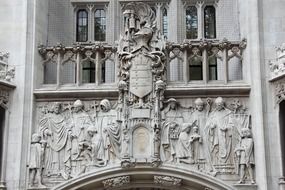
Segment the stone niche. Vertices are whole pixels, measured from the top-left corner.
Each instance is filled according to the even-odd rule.
[[[139,126],[135,126],[132,137],[132,145],[133,158],[137,160],[146,160],[151,157],[151,142],[152,144],[151,135],[149,129],[148,129],[142,124],[137,125]]]

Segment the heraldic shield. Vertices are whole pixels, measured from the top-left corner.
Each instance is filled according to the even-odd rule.
[[[151,65],[153,64],[153,61],[148,57],[142,53],[141,52],[135,56],[131,61],[130,76],[130,92],[136,96],[140,98],[142,98],[152,92],[153,88],[152,79],[153,79],[152,74],[152,69]]]

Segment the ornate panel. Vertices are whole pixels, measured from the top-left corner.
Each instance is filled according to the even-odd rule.
[[[37,102],[36,120],[31,142],[29,167],[31,188],[41,188],[52,187],[56,184],[79,176],[88,172],[95,172],[102,168],[121,167],[125,169],[137,167],[150,167],[173,166],[184,169],[190,172],[202,173],[207,175],[240,183],[255,183],[253,172],[254,168],[254,159],[253,150],[254,144],[251,132],[250,114],[247,106],[247,98],[236,99],[219,97],[205,98],[184,98],[176,99],[169,97],[165,98],[166,80],[166,67],[165,42],[155,27],[155,19],[153,10],[146,4],[138,2],[126,4],[124,12],[128,25],[128,30],[118,43],[117,51],[119,60],[118,100],[110,101],[106,99],[99,100],[95,97],[88,100],[63,101],[59,102]],[[179,186],[183,183],[182,179],[169,176],[154,176],[154,182],[163,186]],[[118,184],[126,184],[130,182],[130,176],[110,178],[103,182],[105,188],[118,187]]]

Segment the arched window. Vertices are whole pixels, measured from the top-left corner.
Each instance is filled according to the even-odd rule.
[[[162,31],[163,35],[167,38],[168,34],[168,21],[167,14],[167,10],[168,9],[164,8],[162,14],[163,18],[162,16],[162,24],[163,22],[162,28],[163,26]]]
[[[88,12],[85,10],[79,10],[77,13],[76,31],[76,41],[79,42],[86,42],[88,39]]]
[[[95,83],[95,63],[89,60],[86,61],[85,60],[82,66],[82,83]]]
[[[94,23],[95,21],[94,25],[95,29],[94,28],[95,35],[94,37],[95,41],[105,41],[106,39],[106,14],[104,9],[97,9],[95,12],[95,16]]]
[[[206,6],[204,10],[204,37],[208,39],[211,39],[216,38],[216,18],[215,7],[213,6]]]
[[[189,39],[196,39],[198,36],[198,23],[197,8],[194,6],[188,6],[186,10],[186,38]]]

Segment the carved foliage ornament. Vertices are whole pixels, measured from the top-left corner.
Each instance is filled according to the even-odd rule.
[[[279,82],[275,85],[275,100],[276,104],[274,105],[279,105],[284,99],[285,101],[285,82],[283,81]]]
[[[106,189],[109,189],[121,187],[126,185],[130,183],[130,176],[118,176],[120,177],[116,177],[112,178],[102,181],[103,184]]]
[[[154,182],[155,184],[159,184],[163,186],[181,186],[182,180],[182,179],[170,176],[154,176]]]
[[[280,76],[284,75],[285,71],[285,44],[284,42],[281,46],[276,48],[276,59],[274,60],[269,61],[269,66],[271,77],[270,81],[271,80],[273,80],[279,76]]]

